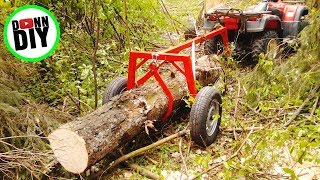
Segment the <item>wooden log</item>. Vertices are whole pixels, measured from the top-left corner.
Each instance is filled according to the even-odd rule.
[[[168,101],[166,96],[157,82],[150,82],[142,86],[114,97],[111,101],[89,114],[76,120],[61,126],[56,130],[51,133],[48,137],[54,154],[61,165],[68,171],[74,173],[82,173],[89,167],[107,155],[117,150],[117,148],[128,142],[144,129],[144,122],[147,120],[156,120],[161,119],[166,112],[168,105]],[[182,99],[188,95],[188,92],[185,78],[181,73],[174,71],[172,67],[168,65],[161,69],[161,73],[162,77],[167,77],[165,81],[170,89],[174,96],[174,107],[181,105]],[[214,56],[203,56],[196,61],[196,76],[202,86],[212,84],[217,80],[219,72],[217,69],[217,64],[213,59]]]

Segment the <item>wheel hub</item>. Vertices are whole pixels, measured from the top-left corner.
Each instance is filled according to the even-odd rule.
[[[270,39],[267,46],[267,50],[266,54],[267,58],[274,59],[276,59],[278,55],[279,49],[278,43],[276,39],[275,38],[271,38],[273,39]]]
[[[216,116],[219,116],[219,106],[218,102],[214,101],[212,101],[211,106],[208,113],[206,124],[206,132],[208,136],[212,136],[214,132],[218,125],[218,120],[220,118]]]

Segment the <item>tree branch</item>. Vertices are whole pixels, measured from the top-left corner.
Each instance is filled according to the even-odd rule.
[[[126,162],[125,163],[126,165],[132,169],[133,169],[139,173],[140,174],[147,177],[147,178],[154,179],[160,179],[159,175],[152,172],[136,164],[130,164]]]
[[[111,163],[107,169],[102,173],[100,177],[108,170],[122,162],[123,162],[129,159],[137,156],[147,151],[163,144],[178,137],[180,137],[185,135],[190,131],[186,130],[183,130],[179,132],[165,138],[158,141],[154,143],[144,147],[136,150],[127,154],[122,156]]]
[[[100,22],[98,16],[98,10],[96,0],[93,1],[93,2],[95,10],[95,18],[93,19],[97,19],[97,27],[95,43],[94,47],[94,51],[92,57],[93,74],[94,78],[94,91],[95,105],[95,109],[97,109],[98,103],[97,81],[97,74],[96,61],[97,57],[96,56],[98,48],[99,40]]]

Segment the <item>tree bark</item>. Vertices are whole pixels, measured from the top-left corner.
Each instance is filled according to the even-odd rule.
[[[72,122],[66,124],[54,131],[49,136],[50,145],[57,159],[62,166],[68,171],[74,173],[80,173],[84,171],[89,167],[107,155],[113,152],[119,147],[128,142],[144,129],[144,122],[147,120],[156,120],[161,119],[166,112],[168,105],[168,101],[166,96],[157,82],[150,82],[140,87],[133,89],[115,97],[109,102],[91,113]],[[189,95],[185,78],[181,73],[172,70],[171,64],[161,68],[161,74],[174,96],[174,107],[181,105],[182,99]],[[205,86],[209,84],[213,84],[218,78],[219,71],[217,69],[217,64],[214,62],[213,57],[203,56],[196,61],[196,76],[201,85]]]

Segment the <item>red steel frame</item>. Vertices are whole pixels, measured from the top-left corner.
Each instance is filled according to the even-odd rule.
[[[225,49],[227,49],[228,39],[228,35],[226,27],[222,27],[217,29],[206,34],[206,35],[194,38],[174,47],[164,50],[160,52],[146,52],[132,51],[130,52],[129,61],[128,77],[127,90],[130,90],[134,88],[143,84],[153,76],[160,85],[164,92],[168,98],[168,107],[167,111],[162,120],[164,120],[171,114],[173,106],[174,99],[173,95],[170,90],[166,84],[163,80],[158,71],[161,66],[166,63],[170,63],[181,73],[185,76],[188,87],[189,92],[191,96],[195,97],[197,93],[196,85],[192,68],[192,63],[191,59],[189,55],[182,55],[178,53],[187,48],[191,47],[193,42],[196,44],[203,42],[216,36],[221,35]],[[142,77],[138,78],[136,76],[136,71],[144,64],[151,59],[151,63],[149,65],[149,69]],[[176,62],[180,62],[183,63],[183,68],[179,66]],[[140,63],[137,59],[141,59]]]

